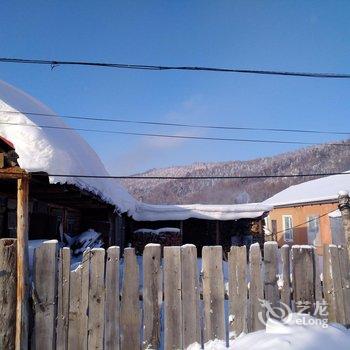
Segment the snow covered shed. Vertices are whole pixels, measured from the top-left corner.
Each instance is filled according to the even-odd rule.
[[[90,228],[102,233],[107,244],[121,244],[121,218],[134,210],[136,201],[116,180],[111,179],[83,177],[91,175],[109,175],[98,156],[88,144],[79,136],[77,132],[71,129],[48,108],[30,96],[0,80],[0,237],[11,237],[16,236],[16,184],[14,179],[25,177],[29,179],[29,239],[43,238],[47,239],[52,238],[60,239],[61,233],[77,234]],[[74,177],[66,177],[61,175],[79,175]]]
[[[305,182],[297,185],[291,186],[268,199],[262,203],[274,206],[267,219],[267,227],[278,242],[279,246],[286,244],[312,244],[318,247],[318,252],[321,253],[323,244],[342,244],[344,239],[340,214],[337,210],[338,204],[338,193],[343,190],[350,191],[350,170],[342,174],[325,177]]]
[[[195,244],[200,252],[201,248],[206,245],[221,245],[227,250],[231,245],[231,243],[239,245],[243,243],[244,237],[252,235],[253,241],[262,243],[264,240],[263,219],[269,212],[273,206],[258,203],[225,205],[191,204],[192,205],[154,205],[143,203],[138,203],[132,216],[132,220],[128,220],[126,235],[126,241],[132,245],[139,246],[137,250],[142,251],[143,246],[148,243],[148,239],[141,239],[140,235],[149,235],[152,240],[165,245],[176,245],[190,243]],[[162,234],[161,238],[157,240],[160,234]]]

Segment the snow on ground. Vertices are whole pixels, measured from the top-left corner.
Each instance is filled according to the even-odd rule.
[[[279,322],[267,322],[266,329],[241,336],[231,342],[228,349],[224,341],[216,340],[206,343],[204,349],[207,350],[225,350],[229,349],[238,350],[326,350],[332,349],[341,350],[348,350],[350,347],[350,331],[338,324],[332,324],[325,327],[318,323],[320,321],[309,315],[292,314],[292,320],[286,324]],[[186,349],[189,350],[200,350],[199,344],[193,344]]]
[[[19,157],[18,161],[20,166],[28,172],[44,172],[52,174],[102,175],[109,175],[97,154],[77,132],[69,128],[59,117],[27,114],[27,112],[54,115],[52,111],[41,103],[22,91],[0,80],[0,121],[7,124],[0,124],[0,135],[13,143]],[[118,181],[114,179],[70,178],[51,176],[49,179],[51,183],[67,183],[75,185],[80,188],[91,191],[105,200],[117,206],[120,211],[132,213],[135,209],[136,201]],[[65,128],[69,130],[32,127],[28,125],[36,125]],[[5,111],[20,112],[24,113],[9,113]],[[15,124],[25,124],[23,125],[10,125]]]
[[[318,201],[332,200],[336,200],[340,191],[350,191],[350,170],[342,174],[325,177],[301,183],[297,185],[291,186],[264,201],[263,204],[268,204],[276,206],[283,205],[295,204]]]

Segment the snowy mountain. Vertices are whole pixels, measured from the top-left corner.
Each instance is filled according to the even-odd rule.
[[[181,204],[198,203],[225,204],[255,202],[259,202],[292,185],[313,179],[301,177],[299,178],[285,178],[230,180],[226,179],[215,180],[124,180],[123,183],[136,198],[145,202],[159,204]],[[138,175],[151,176],[200,176],[259,175],[282,174],[321,173],[346,171],[350,169],[350,150],[348,146],[340,146],[324,144],[324,145],[310,147],[272,157],[263,158],[247,161],[234,161],[215,163],[197,163],[186,166],[179,166],[157,169],[153,169]],[[348,143],[349,139],[340,143]]]

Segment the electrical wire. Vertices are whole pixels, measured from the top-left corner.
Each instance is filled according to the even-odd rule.
[[[59,174],[52,173],[49,174],[40,172],[40,173],[33,172],[31,175],[36,176],[45,176],[75,178],[87,178],[110,179],[124,179],[147,180],[201,180],[224,179],[259,179],[282,178],[288,178],[311,177],[321,177],[337,175],[350,175],[350,172],[345,172],[314,173],[298,174],[288,174],[266,175],[239,175],[217,176],[145,176],[137,175],[133,176],[113,175],[98,175],[76,174]],[[19,175],[16,173],[7,172],[6,174],[13,175]]]
[[[276,144],[282,144],[305,145],[320,145],[318,143],[299,141],[270,140],[262,139],[251,139],[235,138],[213,137],[198,136],[180,135],[165,134],[151,133],[131,132],[111,130],[107,130],[84,128],[76,128],[47,125],[41,125],[20,123],[6,122],[0,122],[0,125],[8,125],[30,127],[59,130],[73,131],[90,132],[110,134],[141,136],[163,138],[179,139],[194,140],[217,141],[225,141],[238,142],[253,143]],[[334,146],[345,147],[349,147],[350,143],[343,143],[326,143],[329,145]]]
[[[349,132],[331,131],[322,130],[300,129],[292,129],[270,128],[246,127],[233,126],[225,125],[211,125],[195,124],[181,123],[159,122],[147,120],[140,120],[118,119],[102,117],[92,116],[86,116],[66,115],[43,113],[32,112],[22,111],[18,111],[2,110],[1,113],[14,114],[21,114],[37,116],[50,117],[59,117],[64,119],[68,119],[89,121],[110,122],[130,124],[134,124],[153,125],[162,126],[181,127],[199,129],[208,129],[231,130],[263,131],[277,132],[298,133],[324,134],[341,135],[350,135],[350,130]]]
[[[30,64],[49,65],[52,69],[58,66],[66,65],[75,66],[81,66],[104,67],[122,69],[147,70],[156,71],[168,71],[172,70],[191,71],[202,71],[213,72],[230,73],[249,74],[268,75],[287,76],[302,77],[315,78],[348,79],[350,78],[350,74],[344,73],[331,73],[309,72],[280,71],[274,70],[244,69],[223,68],[215,67],[191,66],[177,66],[155,65],[131,64],[113,63],[78,61],[51,60],[41,59],[6,58],[4,58],[5,57],[0,58],[0,62],[5,63]]]

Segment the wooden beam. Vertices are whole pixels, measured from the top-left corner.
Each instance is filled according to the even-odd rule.
[[[1,168],[0,171],[0,179],[19,179],[28,174],[22,169],[16,166],[16,167]]]
[[[28,215],[29,181],[28,177],[23,177],[18,179],[17,202],[17,299],[16,322],[16,350],[24,350],[28,348],[28,273],[29,269],[28,248]]]

